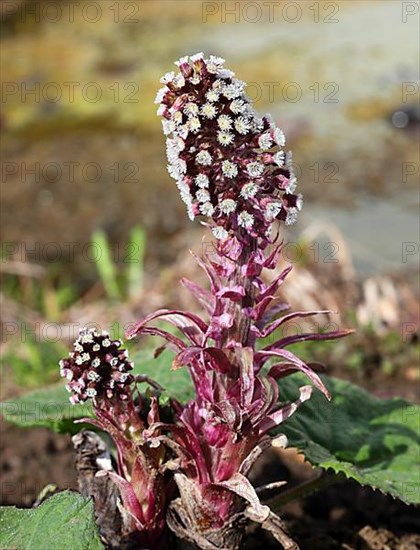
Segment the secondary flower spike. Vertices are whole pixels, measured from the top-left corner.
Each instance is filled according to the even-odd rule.
[[[191,220],[198,214],[209,218],[213,233],[216,238],[223,240],[232,234],[243,240],[248,237],[268,239],[272,224],[275,220],[283,221],[288,225],[294,223],[302,206],[302,196],[295,194],[296,178],[293,172],[291,152],[284,152],[285,137],[281,129],[277,128],[269,115],[259,117],[245,92],[246,83],[237,79],[232,71],[223,68],[224,60],[214,56],[204,59],[200,53],[190,57],[183,57],[176,64],[180,71],[166,74],[161,80],[164,85],[157,94],[158,112],[163,118],[163,129],[167,139],[168,172],[176,181]]]
[[[74,404],[84,402],[90,398],[98,398],[105,397],[109,399],[114,397],[124,400],[128,398],[129,392],[129,386],[133,381],[133,376],[128,372],[133,368],[133,364],[128,360],[128,351],[121,348],[122,341],[111,339],[109,333],[105,331],[99,332],[95,329],[85,328],[80,330],[78,337],[74,344],[74,351],[69,353],[69,358],[60,361],[60,374],[68,380],[66,388],[72,395],[69,400]]]

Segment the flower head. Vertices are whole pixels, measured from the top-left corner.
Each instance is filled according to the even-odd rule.
[[[128,386],[133,382],[133,376],[128,372],[133,368],[133,364],[128,360],[128,352],[121,348],[122,341],[118,340],[112,340],[106,330],[99,333],[96,329],[85,328],[79,331],[79,336],[74,344],[74,351],[69,353],[69,358],[60,361],[60,374],[67,379],[68,383],[66,387],[71,394],[70,400],[73,404],[85,402],[89,398],[98,398],[105,397],[109,399],[115,397],[123,400],[127,399]]]
[[[291,153],[285,154],[282,148],[285,144],[284,132],[276,127],[269,115],[258,116],[245,92],[245,83],[237,79],[232,71],[224,69],[224,60],[213,55],[207,59],[201,54],[181,58],[176,64],[179,68],[179,74],[169,73],[161,80],[164,86],[157,95],[156,102],[160,104],[159,112],[163,117],[163,128],[168,140],[169,174],[179,183],[183,182],[181,192],[191,218],[198,214],[208,217],[214,234],[223,240],[228,235],[234,235],[243,241],[252,238],[267,240],[267,232],[275,219],[291,224],[295,221],[302,202],[294,193],[296,186],[296,178],[293,172]],[[205,187],[208,192],[204,201],[202,193],[196,192]],[[245,212],[246,216],[239,217],[238,212]]]

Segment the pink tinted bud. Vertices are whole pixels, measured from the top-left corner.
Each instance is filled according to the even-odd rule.
[[[99,332],[95,329],[85,328],[79,331],[79,336],[74,344],[74,351],[69,354],[69,358],[60,361],[60,372],[68,381],[66,388],[73,396],[69,399],[73,404],[82,403],[91,398],[99,399],[105,396],[109,399],[113,397],[127,399],[130,385],[134,378],[129,372],[134,367],[128,359],[128,355],[125,349],[121,349],[121,340],[111,340],[109,333],[105,331]]]

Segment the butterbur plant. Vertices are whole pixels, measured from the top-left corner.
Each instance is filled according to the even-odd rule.
[[[81,419],[108,433],[113,439],[117,452],[117,469],[105,468],[98,475],[108,475],[119,489],[122,502],[122,534],[145,547],[156,548],[161,546],[165,537],[165,500],[166,496],[165,475],[167,453],[159,439],[159,429],[153,429],[153,434],[148,431],[151,426],[158,425],[160,421],[158,401],[160,386],[147,378],[130,374],[134,364],[129,361],[127,350],[121,348],[122,340],[113,340],[106,331],[99,332],[95,329],[86,328],[81,331],[68,358],[60,362],[61,374],[69,381],[66,387],[71,394],[70,401],[74,404],[92,399],[95,418]],[[148,382],[153,391],[142,395],[138,389],[138,384]]]
[[[306,332],[285,336],[287,323],[329,311],[293,311],[275,296],[291,271],[291,266],[278,269],[282,248],[282,226],[294,223],[302,206],[302,196],[297,193],[291,153],[285,149],[286,137],[268,115],[261,117],[254,110],[242,82],[224,66],[224,59],[212,56],[207,59],[200,54],[178,60],[178,70],[165,75],[156,98],[166,140],[169,174],[174,178],[191,221],[197,217],[206,228],[213,244],[209,253],[194,258],[209,280],[206,288],[184,278],[180,283],[193,294],[203,313],[161,308],[138,322],[126,333],[126,339],[140,339],[140,352],[143,336],[158,337],[159,343],[153,358],[131,361],[121,341],[111,338],[107,332],[83,328],[68,357],[60,362],[78,428],[87,423],[109,436],[83,431],[74,437],[81,494],[93,497],[101,541],[109,548],[236,550],[242,547],[248,524],[258,524],[273,535],[283,549],[298,549],[282,521],[260,496],[285,484],[284,480],[255,489],[248,476],[257,459],[271,446],[298,448],[313,465],[344,474],[409,503],[420,502],[418,485],[409,495],[404,491],[419,451],[415,443],[416,414],[407,412],[410,405],[401,399],[383,401],[346,382],[320,376],[319,365],[306,363],[293,352],[293,345],[305,341],[334,340],[350,334],[349,330]],[[183,399],[162,385],[162,368],[174,370],[173,377],[189,374],[192,399]],[[339,408],[340,425],[331,421],[330,390],[343,394],[334,406]],[[173,364],[163,367],[158,357],[170,355]],[[6,416],[24,426],[11,409]],[[86,415],[79,410],[84,403],[92,404]],[[58,429],[69,429],[63,420]]]
[[[259,346],[259,341],[272,337],[288,320],[327,312],[314,311],[286,313],[288,305],[276,303],[276,292],[291,270],[288,266],[268,284],[263,281],[262,271],[276,269],[281,251],[278,223],[293,224],[302,205],[302,196],[295,193],[296,185],[291,152],[284,152],[285,136],[268,115],[261,118],[254,110],[245,92],[245,83],[235,78],[234,73],[224,68],[224,60],[213,56],[208,59],[200,54],[177,61],[179,72],[166,74],[156,100],[167,140],[168,171],[175,180],[191,220],[199,216],[215,238],[212,255],[195,259],[206,273],[210,284],[209,291],[188,280],[182,281],[203,307],[203,317],[187,311],[159,310],[141,321],[126,335],[129,339],[143,335],[159,335],[174,352],[173,369],[188,368],[194,387],[196,397],[186,404],[172,402],[173,422],[160,422],[157,397],[153,397],[147,421],[139,420],[141,406],[133,396],[135,382],[126,353],[109,336],[89,331],[82,332],[69,359],[62,362],[62,374],[67,377],[72,403],[92,397],[96,418],[93,423],[113,436],[118,452],[118,473],[108,473],[120,489],[123,508],[130,518],[133,531],[143,532],[151,547],[159,547],[165,524],[179,537],[201,548],[239,548],[248,520],[262,523],[286,548],[294,546],[277,517],[262,503],[247,476],[254,462],[272,442],[270,431],[290,417],[312,394],[312,385],[329,397],[328,392],[317,374],[287,348],[297,341],[341,338],[347,331],[273,338],[269,344]],[[284,402],[278,380],[296,371],[304,372],[310,384],[302,386],[295,402]],[[165,495],[165,461],[169,462],[180,495],[170,502]],[[155,325],[156,321],[165,321],[177,329],[175,334]],[[273,358],[276,364],[267,367]]]
[[[189,368],[196,394],[195,399],[179,410],[175,427],[165,426],[179,446],[180,469],[175,475],[181,497],[170,507],[168,522],[176,534],[204,547],[236,547],[241,539],[246,517],[251,517],[271,530],[287,546],[290,542],[267,506],[263,506],[246,475],[261,451],[271,443],[269,432],[293,414],[301,403],[311,398],[312,386],[300,387],[300,397],[294,402],[284,404],[279,393],[278,380],[298,370],[306,374],[310,382],[328,397],[328,393],[317,374],[287,348],[296,341],[340,338],[349,332],[311,333],[275,340],[267,346],[258,346],[258,341],[272,335],[288,320],[327,312],[293,312],[278,318],[278,314],[289,309],[285,304],[273,304],[276,292],[290,271],[288,266],[268,285],[261,278],[263,269],[275,269],[281,249],[279,234],[273,226],[276,221],[292,224],[302,206],[302,196],[295,194],[296,181],[291,162],[292,155],[283,151],[285,137],[268,116],[259,118],[245,93],[245,83],[235,78],[234,73],[224,68],[224,60],[213,56],[208,59],[199,54],[178,61],[179,72],[165,75],[157,99],[167,141],[168,170],[176,182],[191,218],[202,215],[216,239],[213,253],[206,258],[197,260],[209,278],[210,292],[187,280],[183,281],[205,309],[206,319],[183,311],[158,311],[140,322],[128,335],[155,334],[163,337],[176,351],[173,368]],[[156,320],[165,320],[181,331],[183,338],[179,339],[152,324]],[[274,357],[278,362],[266,370],[266,365]]]

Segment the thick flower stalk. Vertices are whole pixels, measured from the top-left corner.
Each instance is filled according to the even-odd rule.
[[[179,72],[165,75],[157,100],[167,140],[168,171],[176,181],[191,218],[202,216],[216,239],[213,256],[197,260],[209,278],[210,291],[186,280],[182,283],[190,289],[205,309],[206,319],[185,311],[161,310],[149,316],[130,331],[128,338],[143,334],[162,336],[177,353],[173,363],[174,368],[188,367],[195,387],[196,398],[184,407],[178,407],[178,421],[175,426],[163,425],[155,428],[169,431],[177,445],[179,469],[175,476],[180,492],[180,499],[171,504],[168,521],[175,533],[202,548],[238,548],[246,517],[260,522],[274,533],[285,547],[294,547],[268,508],[262,505],[246,476],[255,459],[271,442],[270,431],[280,425],[311,395],[312,386],[303,386],[294,404],[282,402],[280,378],[297,371],[305,373],[310,382],[328,397],[328,393],[317,374],[287,348],[298,341],[331,339],[345,336],[348,331],[319,334],[308,333],[282,338],[279,331],[289,320],[327,312],[293,312],[278,318],[289,306],[273,302],[276,292],[292,268],[288,266],[268,285],[262,276],[263,271],[277,267],[281,246],[273,227],[274,222],[293,223],[302,205],[302,197],[295,194],[296,180],[292,170],[291,155],[281,149],[285,142],[283,132],[274,125],[269,116],[259,118],[245,93],[245,84],[224,68],[222,59],[199,54],[178,61]],[[182,338],[151,324],[154,320],[165,320],[181,331]],[[259,347],[257,341],[271,336],[272,343]]]
[[[68,380],[67,389],[71,394],[70,401],[74,404],[85,402],[91,399],[96,418],[86,418],[82,420],[96,426],[110,435],[115,443],[117,454],[117,470],[109,468],[101,473],[108,475],[117,486],[121,496],[122,504],[120,508],[123,526],[121,536],[145,548],[165,548],[166,541],[165,520],[167,501],[170,491],[166,474],[168,455],[158,438],[159,432],[153,429],[153,436],[148,435],[148,430],[160,422],[158,399],[160,387],[154,382],[144,377],[131,375],[133,365],[128,358],[128,351],[121,349],[122,341],[112,340],[106,330],[100,333],[94,329],[82,329],[68,358],[60,362],[61,374]],[[146,394],[140,394],[137,384],[141,382],[148,382],[150,387]]]

